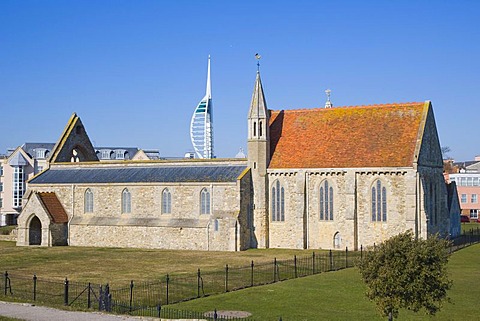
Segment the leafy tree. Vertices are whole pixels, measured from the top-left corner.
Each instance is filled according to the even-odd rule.
[[[441,308],[443,300],[448,299],[447,290],[452,286],[452,281],[448,279],[446,268],[449,256],[449,242],[436,236],[426,239],[415,239],[411,230],[391,238],[370,251],[366,252],[359,264],[360,273],[367,286],[366,296],[371,300],[375,301],[378,310],[382,316],[388,316],[390,321],[397,317],[400,308],[405,308],[417,312],[424,309],[427,314],[433,315]]]

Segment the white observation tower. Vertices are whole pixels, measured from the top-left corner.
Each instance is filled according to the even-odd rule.
[[[198,104],[192,116],[190,130],[190,135],[196,158],[200,158],[209,159],[214,157],[213,150],[213,107],[211,93],[210,68],[210,55],[208,59],[206,94],[204,98]]]

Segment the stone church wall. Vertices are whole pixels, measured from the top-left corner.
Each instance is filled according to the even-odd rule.
[[[416,222],[416,194],[415,190],[416,178],[414,170],[403,169],[381,168],[374,170],[370,169],[363,171],[344,169],[324,169],[304,171],[300,170],[270,171],[269,175],[270,192],[277,179],[285,189],[285,222],[272,221],[270,216],[270,247],[279,248],[345,249],[347,247],[352,250],[361,246],[371,246],[409,229],[415,232]],[[378,222],[372,220],[372,187],[378,179],[387,191],[387,220]],[[320,185],[324,183],[326,179],[334,190],[333,213],[333,220],[320,220]]]
[[[207,184],[196,183],[168,184],[127,184],[57,185],[29,186],[32,191],[42,191],[55,192],[67,212],[70,222],[68,239],[69,245],[76,246],[135,247],[150,248],[205,250],[236,250],[244,240],[239,240],[237,233],[237,220],[240,215],[246,216],[246,212],[242,213],[240,206],[240,182]],[[200,191],[205,187],[210,191],[211,201],[211,214],[200,214]],[[172,214],[162,214],[162,192],[167,187],[171,193]],[[121,204],[122,193],[126,187],[131,195],[131,213],[122,213]],[[93,192],[94,205],[92,213],[84,213],[85,192],[88,188]]]

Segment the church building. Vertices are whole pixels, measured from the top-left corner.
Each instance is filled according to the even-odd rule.
[[[80,118],[73,114],[59,140],[51,152],[49,167],[31,179],[24,197],[24,207],[18,219],[18,245],[57,245],[235,251],[250,248],[336,249],[357,249],[379,243],[401,232],[412,230],[416,236],[423,238],[436,233],[448,237],[451,221],[440,146],[431,102],[321,108],[293,110],[268,110],[259,72],[257,72],[251,104],[248,113],[248,155],[246,159],[214,159],[99,161]]]

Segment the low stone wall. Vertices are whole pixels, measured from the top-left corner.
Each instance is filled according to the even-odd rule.
[[[12,234],[10,235],[0,235],[0,241],[16,241],[17,237],[17,236]]]

